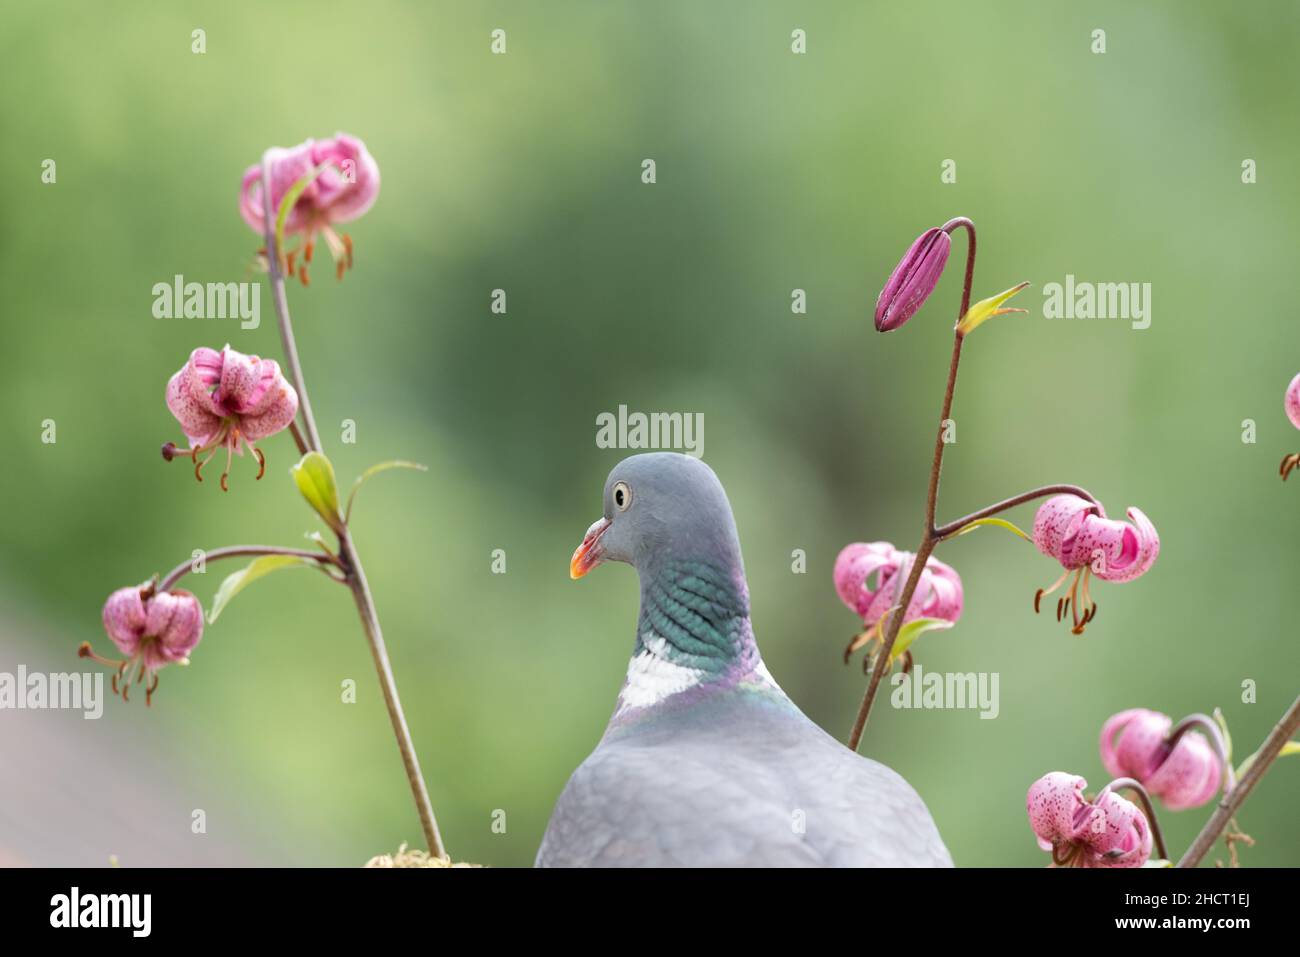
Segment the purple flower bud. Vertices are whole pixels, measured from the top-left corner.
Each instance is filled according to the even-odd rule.
[[[951,237],[938,226],[927,230],[915,241],[891,274],[877,301],[874,319],[877,331],[886,332],[899,328],[915,314],[933,291],[944,269],[951,247]]]

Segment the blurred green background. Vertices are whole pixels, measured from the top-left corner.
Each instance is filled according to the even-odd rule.
[[[1096,588],[1102,612],[1082,640],[1030,608],[1034,590],[1056,578],[1054,564],[1011,536],[981,531],[939,551],[964,577],[967,609],[959,627],[916,647],[926,670],[1000,672],[1001,716],[876,708],[862,750],[901,771],[924,795],[959,865],[1043,865],[1023,812],[1026,787],[1046,770],[1072,770],[1102,785],[1096,734],[1110,713],[1139,705],[1175,715],[1224,707],[1242,757],[1257,745],[1300,687],[1293,623],[1298,490],[1277,480],[1277,461],[1300,444],[1281,407],[1284,387],[1299,367],[1294,299],[1300,16],[1294,3],[1002,4],[681,3],[6,4],[0,16],[3,323],[0,667],[70,668],[81,640],[111,651],[98,620],[107,593],[168,569],[197,549],[252,540],[295,545],[317,524],[285,473],[297,457],[287,434],[267,441],[268,477],[238,461],[228,495],[158,458],[159,443],[182,438],[161,397],[167,379],[199,344],[281,357],[269,295],[257,331],[223,320],[153,319],[154,282],[244,280],[259,240],[237,216],[239,177],[264,149],[347,130],[364,139],[383,170],[375,209],[352,226],[357,267],[340,285],[322,263],[310,288],[288,291],[313,404],[341,482],[393,456],[428,462],[431,472],[384,474],[361,492],[353,520],[446,843],[455,857],[497,866],[530,864],[563,781],[595,744],[613,707],[635,631],[636,575],[621,565],[569,582],[567,558],[599,510],[603,479],[625,452],[595,448],[595,415],[618,408],[703,412],[706,458],[727,486],[741,531],[760,645],[778,682],[828,732],[845,736],[865,683],[839,656],[856,623],[832,592],[830,566],[845,542],[879,539],[914,548],[965,252],[961,236],[936,296],[903,332],[875,334],[870,311],[887,273],[921,229],[964,214],[979,225],[978,298],[1027,279],[1026,315],[985,325],[966,348],[939,511],[947,518],[1040,483],[1084,484],[1116,515],[1136,504],[1158,525],[1164,550],[1142,581]],[[369,658],[347,591],[297,573],[258,582],[208,630],[188,669],[167,669],[152,709],[111,699],[100,722],[65,721],[38,750],[11,713],[0,713],[0,849],[28,864],[234,861],[353,865],[420,835]],[[1042,318],[1042,286],[1070,274],[1087,281],[1152,283],[1152,326]],[[1297,864],[1297,763],[1281,762],[1244,808],[1248,865]],[[1177,854],[1210,815],[1207,807],[1162,819]],[[130,783],[155,801],[150,814],[100,814]],[[186,581],[206,604],[233,563]],[[192,837],[191,808],[226,807]],[[489,313],[492,289],[507,290],[508,315]],[[791,315],[793,288],[807,289],[808,315]],[[507,30],[507,55],[489,53],[492,29]],[[790,53],[792,29],[807,31],[807,55]],[[658,183],[640,183],[642,159],[656,160]],[[357,680],[358,703],[339,703],[345,678]],[[791,574],[793,549],[807,550],[807,574]],[[57,160],[57,184],[40,182],[43,159]],[[940,183],[942,160],[956,160],[957,183]],[[342,420],[356,420],[357,443],[340,443]],[[1258,183],[1240,182],[1244,159],[1258,162]],[[57,444],[40,442],[44,419],[57,421]],[[1107,53],[1090,52],[1095,28],[1107,30]],[[193,29],[206,30],[207,53],[191,53]],[[490,573],[496,548],[507,552],[507,574]]]

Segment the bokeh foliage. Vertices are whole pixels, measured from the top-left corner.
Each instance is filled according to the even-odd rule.
[[[706,457],[729,488],[745,548],[757,632],[772,672],[807,713],[838,737],[848,731],[865,679],[838,659],[855,623],[831,590],[830,565],[844,542],[877,538],[914,546],[964,252],[962,237],[936,297],[903,332],[876,335],[869,313],[887,272],[920,229],[964,213],[980,226],[977,297],[1028,278],[1028,315],[990,322],[966,350],[940,511],[948,517],[1036,484],[1065,480],[1090,487],[1116,515],[1136,503],[1158,524],[1164,552],[1145,580],[1096,589],[1102,612],[1082,640],[1030,610],[1034,589],[1055,577],[1051,563],[1012,537],[984,530],[940,551],[964,576],[968,609],[960,626],[916,645],[925,668],[1001,673],[1001,716],[876,709],[863,750],[900,770],[924,794],[959,864],[1042,865],[1022,808],[1027,784],[1049,769],[1073,770],[1103,784],[1095,735],[1112,711],[1146,705],[1175,715],[1224,706],[1240,750],[1258,743],[1300,685],[1293,631],[1297,489],[1276,480],[1277,460],[1300,443],[1281,411],[1282,390],[1300,365],[1293,303],[1300,20],[1294,3],[945,3],[671,3],[6,4],[0,15],[0,164],[7,190],[0,240],[5,355],[0,563],[6,595],[68,645],[97,640],[103,596],[204,548],[254,539],[296,545],[316,523],[286,475],[295,457],[287,435],[267,442],[268,478],[240,462],[227,495],[158,458],[159,443],[181,438],[161,399],[166,379],[198,344],[280,355],[267,295],[259,330],[217,320],[155,320],[149,313],[154,282],[242,280],[259,241],[235,212],[240,174],[266,147],[347,130],[365,139],[384,173],[379,203],[355,228],[357,269],[336,285],[325,270],[289,295],[317,416],[342,483],[383,458],[417,459],[431,472],[380,475],[359,497],[354,522],[435,806],[455,856],[497,866],[530,863],[558,789],[604,728],[632,642],[637,588],[630,569],[607,567],[575,585],[565,569],[619,453],[594,447],[596,413],[618,408],[704,412]],[[293,863],[358,863],[419,833],[349,595],[314,575],[283,575],[250,587],[209,631],[189,670],[166,673],[150,721],[129,726],[192,753],[265,823],[302,839]],[[1042,319],[1041,287],[1070,273],[1082,280],[1152,282],[1153,325]],[[1244,853],[1249,864],[1295,864],[1297,767],[1279,766],[1240,816],[1260,845]],[[1165,816],[1170,844],[1185,848],[1209,809]],[[352,676],[361,692],[356,706],[339,705],[338,682]],[[489,291],[507,289],[508,315],[489,314]],[[508,55],[488,53],[494,27],[508,30]],[[808,290],[809,315],[790,315],[794,287]],[[808,31],[808,55],[789,53],[792,28]],[[639,183],[642,158],[657,160],[658,184]],[[225,567],[193,586],[208,603]],[[790,574],[792,549],[807,550],[808,574]],[[1259,183],[1240,183],[1242,159],[1258,161]],[[44,418],[58,421],[57,445],[38,441]],[[44,158],[58,161],[57,185],[40,184]],[[1107,29],[1108,53],[1089,53],[1095,27]],[[506,549],[508,574],[489,573],[494,548]],[[939,183],[944,158],[957,160],[958,183]],[[190,53],[193,28],[206,29],[207,54]],[[1258,704],[1240,702],[1244,679],[1258,681]],[[356,445],[338,442],[346,418],[359,425]],[[1257,421],[1258,444],[1242,444],[1242,420]],[[507,811],[507,833],[491,832],[493,809]]]

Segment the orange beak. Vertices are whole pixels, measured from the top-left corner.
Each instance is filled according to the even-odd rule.
[[[591,525],[584,536],[583,540],[572,556],[570,566],[570,577],[575,580],[582,577],[603,560],[603,552],[599,544],[599,540],[612,523],[603,517]]]

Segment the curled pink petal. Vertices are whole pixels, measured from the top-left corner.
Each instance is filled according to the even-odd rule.
[[[1119,535],[1109,531],[1098,537],[1098,548],[1107,551],[1104,560],[1100,565],[1094,560],[1092,569],[1099,579],[1114,582],[1127,582],[1143,575],[1154,563],[1159,554],[1160,542],[1156,529],[1142,511],[1134,507],[1128,509],[1127,514],[1134,525],[1123,525]],[[1099,519],[1084,523],[1086,528],[1097,522],[1106,521]]]
[[[312,163],[317,164],[328,161],[332,164],[317,181],[319,185],[317,202],[330,210],[330,222],[342,223],[354,220],[369,210],[378,196],[380,181],[378,166],[362,141],[341,131],[332,139],[315,144]]]
[[[1153,842],[1153,836],[1145,816],[1137,805],[1112,791],[1105,791],[1094,800],[1094,807],[1102,813],[1090,819],[1085,832],[1079,834],[1076,840],[1081,841],[1085,850],[1080,866],[1104,868],[1125,868],[1140,867],[1150,858]]]

